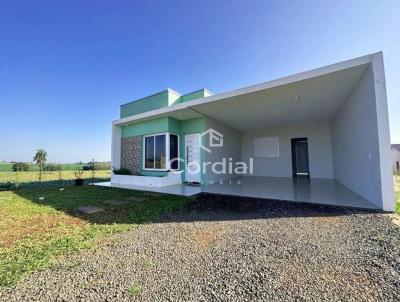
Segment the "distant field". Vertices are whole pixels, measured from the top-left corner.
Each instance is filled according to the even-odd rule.
[[[86,164],[61,164],[63,171],[71,171],[76,170],[81,168]],[[5,164],[0,164],[0,172],[12,172],[12,165],[14,164],[8,163],[3,163]],[[37,168],[33,163],[29,164],[29,171],[36,171],[37,169]],[[55,165],[58,165],[56,162]]]
[[[9,182],[16,183],[31,183],[39,181],[39,172],[0,172],[0,184]],[[58,171],[53,171],[49,172],[42,172],[42,182],[58,181],[60,176]],[[107,179],[111,177],[111,172],[108,170],[97,170],[94,175],[96,179]],[[75,171],[61,171],[61,179],[65,181],[66,180],[75,180]],[[92,177],[92,171],[83,171],[83,178],[88,179]]]

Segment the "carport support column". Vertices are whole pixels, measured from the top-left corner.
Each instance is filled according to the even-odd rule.
[[[118,168],[116,169],[120,168],[120,164],[121,160],[120,161],[121,153],[121,128],[120,126],[112,125],[112,130],[111,159],[111,169],[113,169],[113,167]]]
[[[372,65],[374,76],[374,83],[376,103],[377,121],[379,146],[381,187],[382,193],[382,208],[386,211],[395,211],[394,197],[393,178],[391,162],[390,135],[386,87],[383,58],[382,52],[373,55]]]

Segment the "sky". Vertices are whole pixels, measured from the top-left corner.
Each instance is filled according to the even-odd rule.
[[[124,103],[169,88],[185,93],[205,87],[217,93],[266,81],[383,50],[384,56],[392,143],[400,143],[400,0],[374,0],[256,1],[217,0],[209,1],[121,1],[40,0],[14,1],[0,0],[0,161],[31,161],[36,148],[45,148],[50,162],[106,161],[110,161],[111,139],[111,122],[119,117],[119,106]]]

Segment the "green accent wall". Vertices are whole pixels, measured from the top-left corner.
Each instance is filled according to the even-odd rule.
[[[170,117],[165,117],[141,122],[127,125],[121,127],[121,136],[123,137],[140,136],[168,132],[179,134],[179,147],[180,157],[184,159],[185,158],[184,135],[194,133],[201,133],[205,131],[205,119],[201,117],[184,121],[180,121]],[[141,170],[141,175],[148,176],[164,176],[168,173],[164,171],[157,171]],[[200,157],[201,163],[205,158],[205,151],[201,148]],[[180,162],[180,169],[184,170],[185,163]],[[143,153],[143,141],[141,141],[141,154]],[[141,155],[141,168],[143,166],[143,156]],[[205,176],[202,172],[202,181],[204,184]],[[182,176],[182,182],[185,176],[183,171]]]
[[[145,135],[164,132],[168,132],[169,130],[169,117],[164,117],[162,118],[161,118],[145,121],[139,123],[124,125],[126,126],[121,126],[121,135],[123,138],[126,137],[136,136],[141,135]]]
[[[145,176],[149,176],[160,177],[167,176],[168,172],[164,171],[156,171],[142,170],[140,173],[140,175]]]
[[[121,105],[120,112],[120,117],[122,118],[126,117],[157,109],[169,106],[169,101],[170,93],[169,89],[156,94],[125,104]]]
[[[211,95],[207,90],[203,89],[196,91],[186,94],[182,96],[180,101],[181,103],[197,99],[209,96]]]
[[[130,102],[121,106],[120,111],[120,118],[122,118],[142,113],[161,108],[166,107],[204,97],[210,96],[211,94],[208,90],[202,89],[183,95],[181,95],[174,91],[169,89],[166,90],[147,97]]]

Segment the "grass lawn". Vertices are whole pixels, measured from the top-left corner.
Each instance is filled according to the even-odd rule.
[[[96,242],[106,235],[127,230],[138,224],[152,221],[164,213],[180,208],[187,202],[188,198],[167,195],[149,196],[137,191],[89,186],[76,187],[72,186],[60,191],[60,188],[46,188],[24,189],[0,192],[0,287],[16,282],[25,274],[33,270],[45,268],[52,264],[54,258],[63,254],[96,246]],[[93,205],[101,207],[105,211],[89,215],[80,214],[74,209],[86,205]],[[132,196],[137,198],[121,206],[111,206],[105,201],[110,200],[124,200]],[[138,197],[144,197],[144,200],[137,200]],[[39,197],[45,197],[41,201]]]
[[[71,163],[73,164],[61,164],[63,171],[71,171],[79,169],[88,164],[77,164]],[[12,168],[13,164],[11,163],[1,163],[0,166],[0,172],[12,172]],[[37,170],[37,166],[32,163],[29,163],[29,171],[35,171]],[[58,163],[53,163],[56,165],[58,165]]]
[[[42,172],[42,180],[43,181],[39,182],[39,176],[38,172],[26,172],[0,172],[0,190],[8,190],[18,188],[52,187],[73,185],[76,178],[74,173],[76,171],[61,171],[61,173],[58,171],[50,171]],[[93,182],[109,181],[111,174],[110,170],[96,170],[94,176]],[[82,177],[90,182],[92,181],[92,171],[83,171]]]
[[[35,171],[36,172],[31,172],[0,172],[0,182],[14,182],[16,181],[22,183],[30,182],[34,182],[38,181],[39,173]],[[51,181],[58,180],[60,175],[58,171],[49,171],[47,172],[42,172],[42,181]],[[111,174],[110,170],[95,170],[95,178],[110,178]],[[61,176],[63,180],[71,180],[75,179],[75,171],[62,171]],[[92,171],[83,171],[83,177],[86,179],[90,179],[92,176]]]

